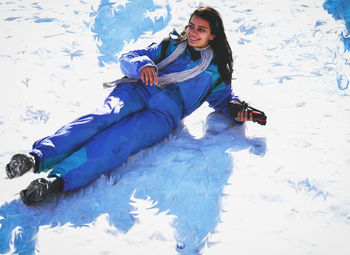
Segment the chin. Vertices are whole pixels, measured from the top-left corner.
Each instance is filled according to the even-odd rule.
[[[193,47],[201,47],[200,44],[196,43],[195,43],[188,41],[188,44]]]
[[[187,40],[188,45],[193,46],[191,47],[195,46],[192,42],[188,40],[188,42]]]

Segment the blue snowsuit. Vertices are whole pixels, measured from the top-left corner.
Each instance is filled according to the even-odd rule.
[[[137,50],[121,55],[120,64],[122,72],[130,78],[138,78],[140,81],[136,83],[129,83],[117,86],[106,99],[103,107],[94,113],[83,116],[62,127],[54,134],[35,142],[31,153],[36,155],[39,160],[39,172],[51,170],[49,176],[61,177],[63,181],[63,192],[77,189],[87,185],[98,178],[101,174],[110,172],[118,167],[131,155],[147,147],[155,144],[170,134],[182,119],[194,111],[206,100],[210,106],[230,117],[227,108],[228,101],[236,98],[231,90],[231,86],[224,83],[216,84],[220,77],[214,57],[208,68],[202,73],[191,79],[167,86],[163,91],[154,86],[148,86],[141,82],[140,70],[147,65],[155,66],[161,56],[161,46],[162,42],[141,50]],[[167,73],[179,72],[193,67],[199,63],[200,59],[192,59],[188,47],[179,58],[158,72],[158,76]],[[166,57],[176,49],[175,40],[171,40],[166,51]]]

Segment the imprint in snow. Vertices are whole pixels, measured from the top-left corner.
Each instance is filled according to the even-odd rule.
[[[32,3],[32,6],[37,9],[42,10],[43,8],[39,6],[39,3]]]
[[[163,5],[155,5],[153,1],[149,0],[136,0],[128,2],[118,3],[107,1],[102,1],[97,11],[92,10],[91,16],[95,16],[91,29],[94,34],[95,32],[96,45],[101,54],[98,58],[100,67],[105,63],[118,62],[118,57],[115,55],[122,50],[124,46],[124,41],[128,43],[137,39],[148,32],[154,33],[166,27],[171,19],[171,10],[169,4],[165,2]]]
[[[255,26],[250,27],[248,26],[242,25],[237,29],[237,33],[239,31],[245,34],[245,35],[249,35],[254,33],[254,31],[258,28]]]
[[[250,147],[249,152],[253,154],[261,157],[265,155],[266,151],[266,143],[265,138],[254,138],[249,141],[250,145],[251,143],[251,149]]]
[[[23,17],[10,17],[6,19],[4,20],[6,21],[11,21],[22,18]]]
[[[326,22],[322,21],[317,21],[315,25],[315,27],[320,26],[326,24]]]
[[[342,75],[339,75],[337,78],[338,87],[340,90],[344,90],[348,89],[350,83],[346,76]]]
[[[83,51],[81,50],[77,50],[73,52],[69,49],[64,49],[63,52],[67,53],[67,56],[70,56],[70,59],[73,60],[73,58],[78,57],[83,55]]]
[[[342,42],[343,41],[345,49],[345,51],[350,51],[350,32],[348,35],[344,35],[344,33],[341,33],[342,40],[341,38]]]
[[[240,38],[240,40],[236,42],[239,43],[237,44],[244,45],[246,43],[250,43],[251,41],[252,40],[243,39],[245,38]]]
[[[307,177],[306,179],[297,183],[295,183],[291,181],[289,181],[289,185],[294,188],[297,193],[303,191],[306,193],[311,194],[313,194],[313,199],[314,199],[320,196],[321,197],[326,201],[327,198],[329,194],[329,193],[320,189],[317,185],[313,184],[312,185]]]
[[[281,76],[283,77],[279,77],[279,83],[283,83],[285,79],[286,80],[290,80],[294,79],[290,76]]]
[[[48,113],[43,110],[39,110],[33,109],[33,106],[29,106],[26,111],[22,116],[22,120],[25,121],[31,121],[31,124],[44,123],[46,123],[49,119],[50,113]]]
[[[41,18],[37,19],[33,22],[38,23],[45,23],[54,21],[57,19],[51,18]]]
[[[29,87],[29,83],[30,79],[29,78],[25,78],[25,80],[21,81],[27,88]]]

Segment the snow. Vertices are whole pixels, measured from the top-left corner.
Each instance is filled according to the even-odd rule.
[[[232,126],[229,120],[214,112],[205,104],[190,116],[164,141],[133,156],[109,176],[102,176],[95,182],[82,190],[57,196],[51,201],[34,207],[27,207],[19,199],[18,192],[29,184],[37,175],[30,173],[18,179],[8,180],[4,171],[0,171],[0,254],[252,254],[292,254],[343,255],[350,254],[348,243],[350,232],[350,156],[349,85],[350,73],[348,39],[349,5],[344,1],[326,1],[306,0],[186,1],[182,0],[78,1],[8,1],[0,3],[0,20],[1,34],[0,65],[3,91],[0,95],[0,166],[3,170],[13,153],[29,151],[34,141],[52,133],[65,123],[100,106],[109,91],[102,87],[103,82],[121,77],[117,57],[123,51],[146,46],[165,37],[169,31],[186,23],[191,12],[200,5],[211,5],[221,12],[235,59],[234,90],[240,97],[267,114],[269,123],[264,127],[251,122],[241,126]]]

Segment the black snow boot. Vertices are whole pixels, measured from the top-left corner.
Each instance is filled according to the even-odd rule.
[[[11,158],[10,163],[9,162],[6,166],[6,173],[9,179],[11,179],[15,177],[18,177],[24,174],[35,167],[36,166],[35,157],[29,154],[16,154]]]
[[[61,192],[63,187],[63,183],[61,178],[54,177],[52,178],[40,178],[33,181],[30,184],[26,189],[20,192],[20,196],[23,202],[27,205],[32,205],[43,201],[55,193],[60,192]]]

